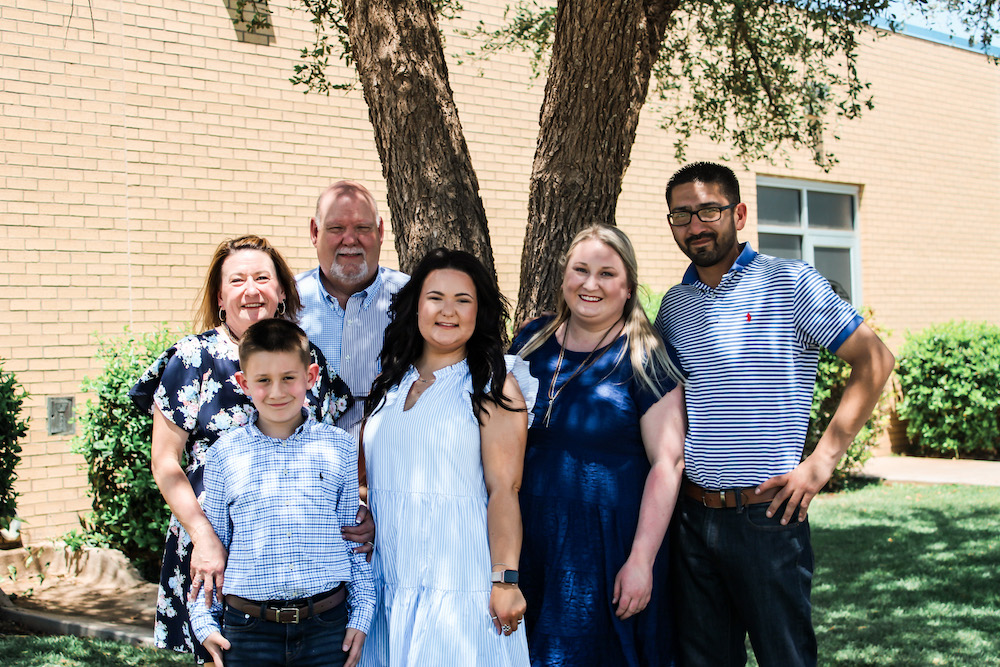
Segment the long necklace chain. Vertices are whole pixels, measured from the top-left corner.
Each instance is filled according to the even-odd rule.
[[[234,334],[226,322],[222,322],[222,325],[225,329],[228,334],[229,338],[238,346],[240,341]]]
[[[583,361],[557,389],[556,386],[557,380],[560,373],[569,332],[569,325],[567,321],[557,362],[547,394],[549,399],[549,403],[545,415],[545,426],[548,427],[554,402],[569,383],[575,378],[580,375],[601,358],[608,348],[604,348],[599,355],[594,356],[613,329],[617,326],[622,318],[618,319],[604,333],[598,342]]]

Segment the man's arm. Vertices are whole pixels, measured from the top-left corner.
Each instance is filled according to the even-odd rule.
[[[758,495],[772,488],[780,489],[768,508],[767,515],[772,516],[787,499],[788,504],[780,522],[786,525],[798,507],[800,522],[805,520],[810,502],[831,477],[838,463],[871,414],[893,369],[895,358],[879,337],[863,322],[842,344],[835,354],[851,366],[851,372],[840,403],[829,424],[813,452],[789,473],[768,479],[757,488]]]

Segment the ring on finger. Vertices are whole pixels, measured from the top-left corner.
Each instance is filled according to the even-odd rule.
[[[502,624],[501,628],[503,632],[509,634],[511,631],[511,626],[506,624]]]

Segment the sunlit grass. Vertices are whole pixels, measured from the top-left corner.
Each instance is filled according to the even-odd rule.
[[[873,485],[854,491],[821,496],[813,504],[810,513],[816,568],[813,592],[813,608],[821,665],[859,666],[864,665],[1000,665],[1000,487],[888,485]]]
[[[8,667],[162,667],[177,665],[193,665],[192,655],[135,646],[126,643],[69,636],[40,636],[0,635],[0,663]]]

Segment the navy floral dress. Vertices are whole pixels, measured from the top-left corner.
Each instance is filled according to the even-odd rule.
[[[183,466],[199,502],[203,499],[203,466],[208,450],[222,434],[249,423],[253,409],[251,400],[240,388],[233,375],[239,370],[238,348],[229,337],[213,329],[203,333],[186,337],[164,352],[145,372],[129,393],[133,401],[143,411],[152,411],[154,404],[172,422],[189,433]],[[194,652],[199,663],[209,661],[210,657],[193,634],[188,619],[186,604],[190,583],[191,540],[175,517],[171,516],[165,547],[158,594],[154,637],[156,646],[182,652]],[[310,343],[313,360],[321,369],[319,379],[307,396],[308,406],[317,420],[332,423],[354,402],[347,386],[327,364],[320,350]]]

